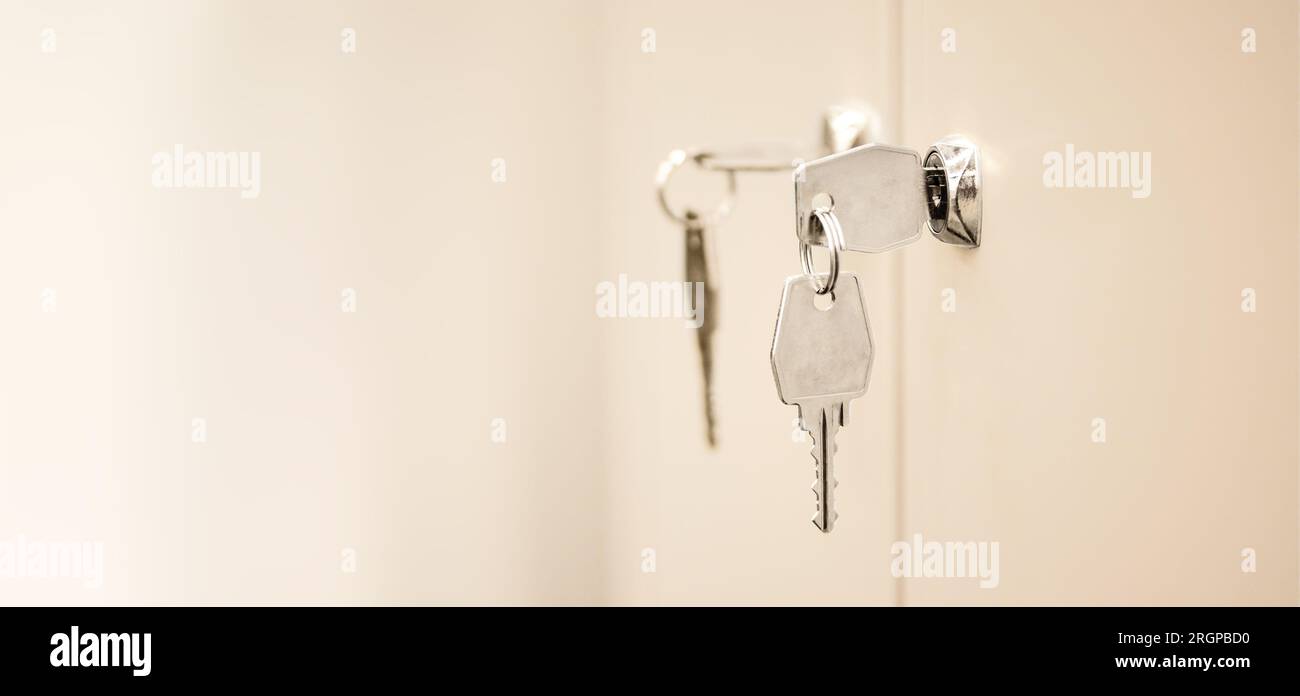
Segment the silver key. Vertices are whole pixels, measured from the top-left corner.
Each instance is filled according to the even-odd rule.
[[[871,253],[887,251],[919,239],[922,225],[927,221],[925,178],[918,153],[911,150],[879,145],[866,145],[801,164],[794,172],[797,238],[814,246],[825,246],[824,234],[810,220],[813,210],[820,205],[832,207],[842,227],[846,250]],[[830,197],[830,201],[817,200],[822,193]]]
[[[710,277],[706,227],[693,210],[687,210],[685,216],[685,276],[688,283],[703,283],[703,304],[694,308],[702,323],[695,329],[702,370],[706,437],[709,447],[716,447],[716,421],[713,388],[713,349],[712,338],[717,325],[717,304],[715,300],[716,288]],[[693,285],[688,285],[694,298]]]
[[[771,353],[773,371],[779,395],[783,403],[799,406],[800,428],[810,433],[813,440],[812,454],[816,473],[813,489],[817,497],[817,512],[811,521],[824,532],[831,532],[837,517],[834,507],[834,490],[837,483],[834,477],[833,460],[836,452],[835,435],[840,427],[847,425],[850,401],[866,393],[873,357],[873,345],[868,319],[857,275],[841,271],[832,295],[834,302],[824,311],[814,305],[818,280],[808,275],[793,276],[786,280]]]

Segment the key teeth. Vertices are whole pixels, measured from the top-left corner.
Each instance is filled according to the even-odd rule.
[[[818,475],[814,480],[810,486],[810,488],[818,498],[820,501],[820,496],[818,492],[819,488],[820,477]],[[831,479],[831,489],[837,489],[838,485],[838,479]]]
[[[831,526],[823,526],[820,522],[821,514],[820,516],[820,511],[812,517],[811,522],[815,527],[824,533],[829,533],[834,524],[838,522],[839,513],[832,511],[831,518]]]
[[[838,512],[833,509],[829,510],[830,516],[830,525],[824,526],[820,523],[822,510],[824,502],[820,494],[820,488],[822,465],[817,455],[818,449],[815,445],[812,451],[815,473],[814,481],[810,484],[810,489],[814,494],[816,506],[816,511],[811,521],[821,532],[830,533],[830,528],[839,518]],[[838,488],[838,479],[832,478],[829,483],[832,490]],[[837,444],[832,447],[837,452],[838,448]]]
[[[820,456],[820,429],[816,427],[804,427],[805,431],[809,434],[812,444],[810,451],[814,466],[815,477],[809,488],[813,491],[816,504],[816,511],[811,520],[814,526],[824,533],[829,533],[838,519],[839,515],[832,507],[826,510],[828,521],[825,526],[821,522],[824,503],[820,494],[820,484],[824,469]],[[825,417],[834,419],[837,426],[842,424],[846,414],[843,408],[833,407],[826,410]],[[832,456],[838,454],[838,444],[833,434],[830,438],[830,451]],[[804,408],[800,407],[801,426],[813,425],[804,421]],[[832,476],[829,487],[833,490],[838,487],[838,480]]]
[[[817,436],[810,434],[813,441],[813,446],[809,452],[813,460],[816,476],[811,486],[816,490],[818,481],[820,481],[820,474],[823,465],[819,457],[820,448],[817,442]],[[832,443],[832,454],[838,454],[838,443]],[[838,487],[838,479],[832,479],[832,487]]]

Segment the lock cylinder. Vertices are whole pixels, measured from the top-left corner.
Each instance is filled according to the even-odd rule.
[[[978,147],[960,136],[950,136],[935,143],[927,153],[923,167],[923,172],[929,228],[934,237],[946,243],[972,248],[979,247],[982,211]]]

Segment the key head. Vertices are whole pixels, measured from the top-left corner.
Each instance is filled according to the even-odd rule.
[[[922,225],[928,220],[923,171],[918,153],[911,150],[879,145],[865,145],[802,164],[794,171],[797,238],[813,245],[825,246],[824,234],[819,226],[809,224],[815,200],[822,193],[830,197],[833,211],[842,226],[846,250],[871,253],[887,251],[919,239]]]
[[[801,405],[801,418],[807,405],[840,402],[845,403],[864,394],[868,386],[873,356],[873,343],[866,310],[857,275],[841,271],[832,297],[833,303],[825,311],[815,306],[816,286],[813,277],[805,275],[792,276],[786,280],[771,352],[772,366],[778,393],[783,403]]]

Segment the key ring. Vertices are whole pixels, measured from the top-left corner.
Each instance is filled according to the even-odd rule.
[[[825,284],[822,283],[819,276],[815,271],[812,255],[812,245],[800,239],[800,258],[803,272],[813,278],[817,294],[822,295],[833,292],[839,273],[839,254],[845,247],[842,228],[837,218],[829,208],[821,207],[812,211],[812,220],[823,229],[827,242],[827,247],[830,253],[830,268]]]
[[[680,225],[698,224],[701,220],[706,227],[716,226],[731,213],[737,189],[735,170],[728,169],[705,168],[702,163],[715,157],[709,152],[674,150],[669,155],[668,159],[660,164],[656,178],[657,197],[661,208],[669,218]],[[666,194],[667,185],[672,176],[688,159],[692,161],[698,166],[709,171],[720,171],[726,175],[726,192],[723,199],[709,216],[703,217],[675,213],[669,204]]]

